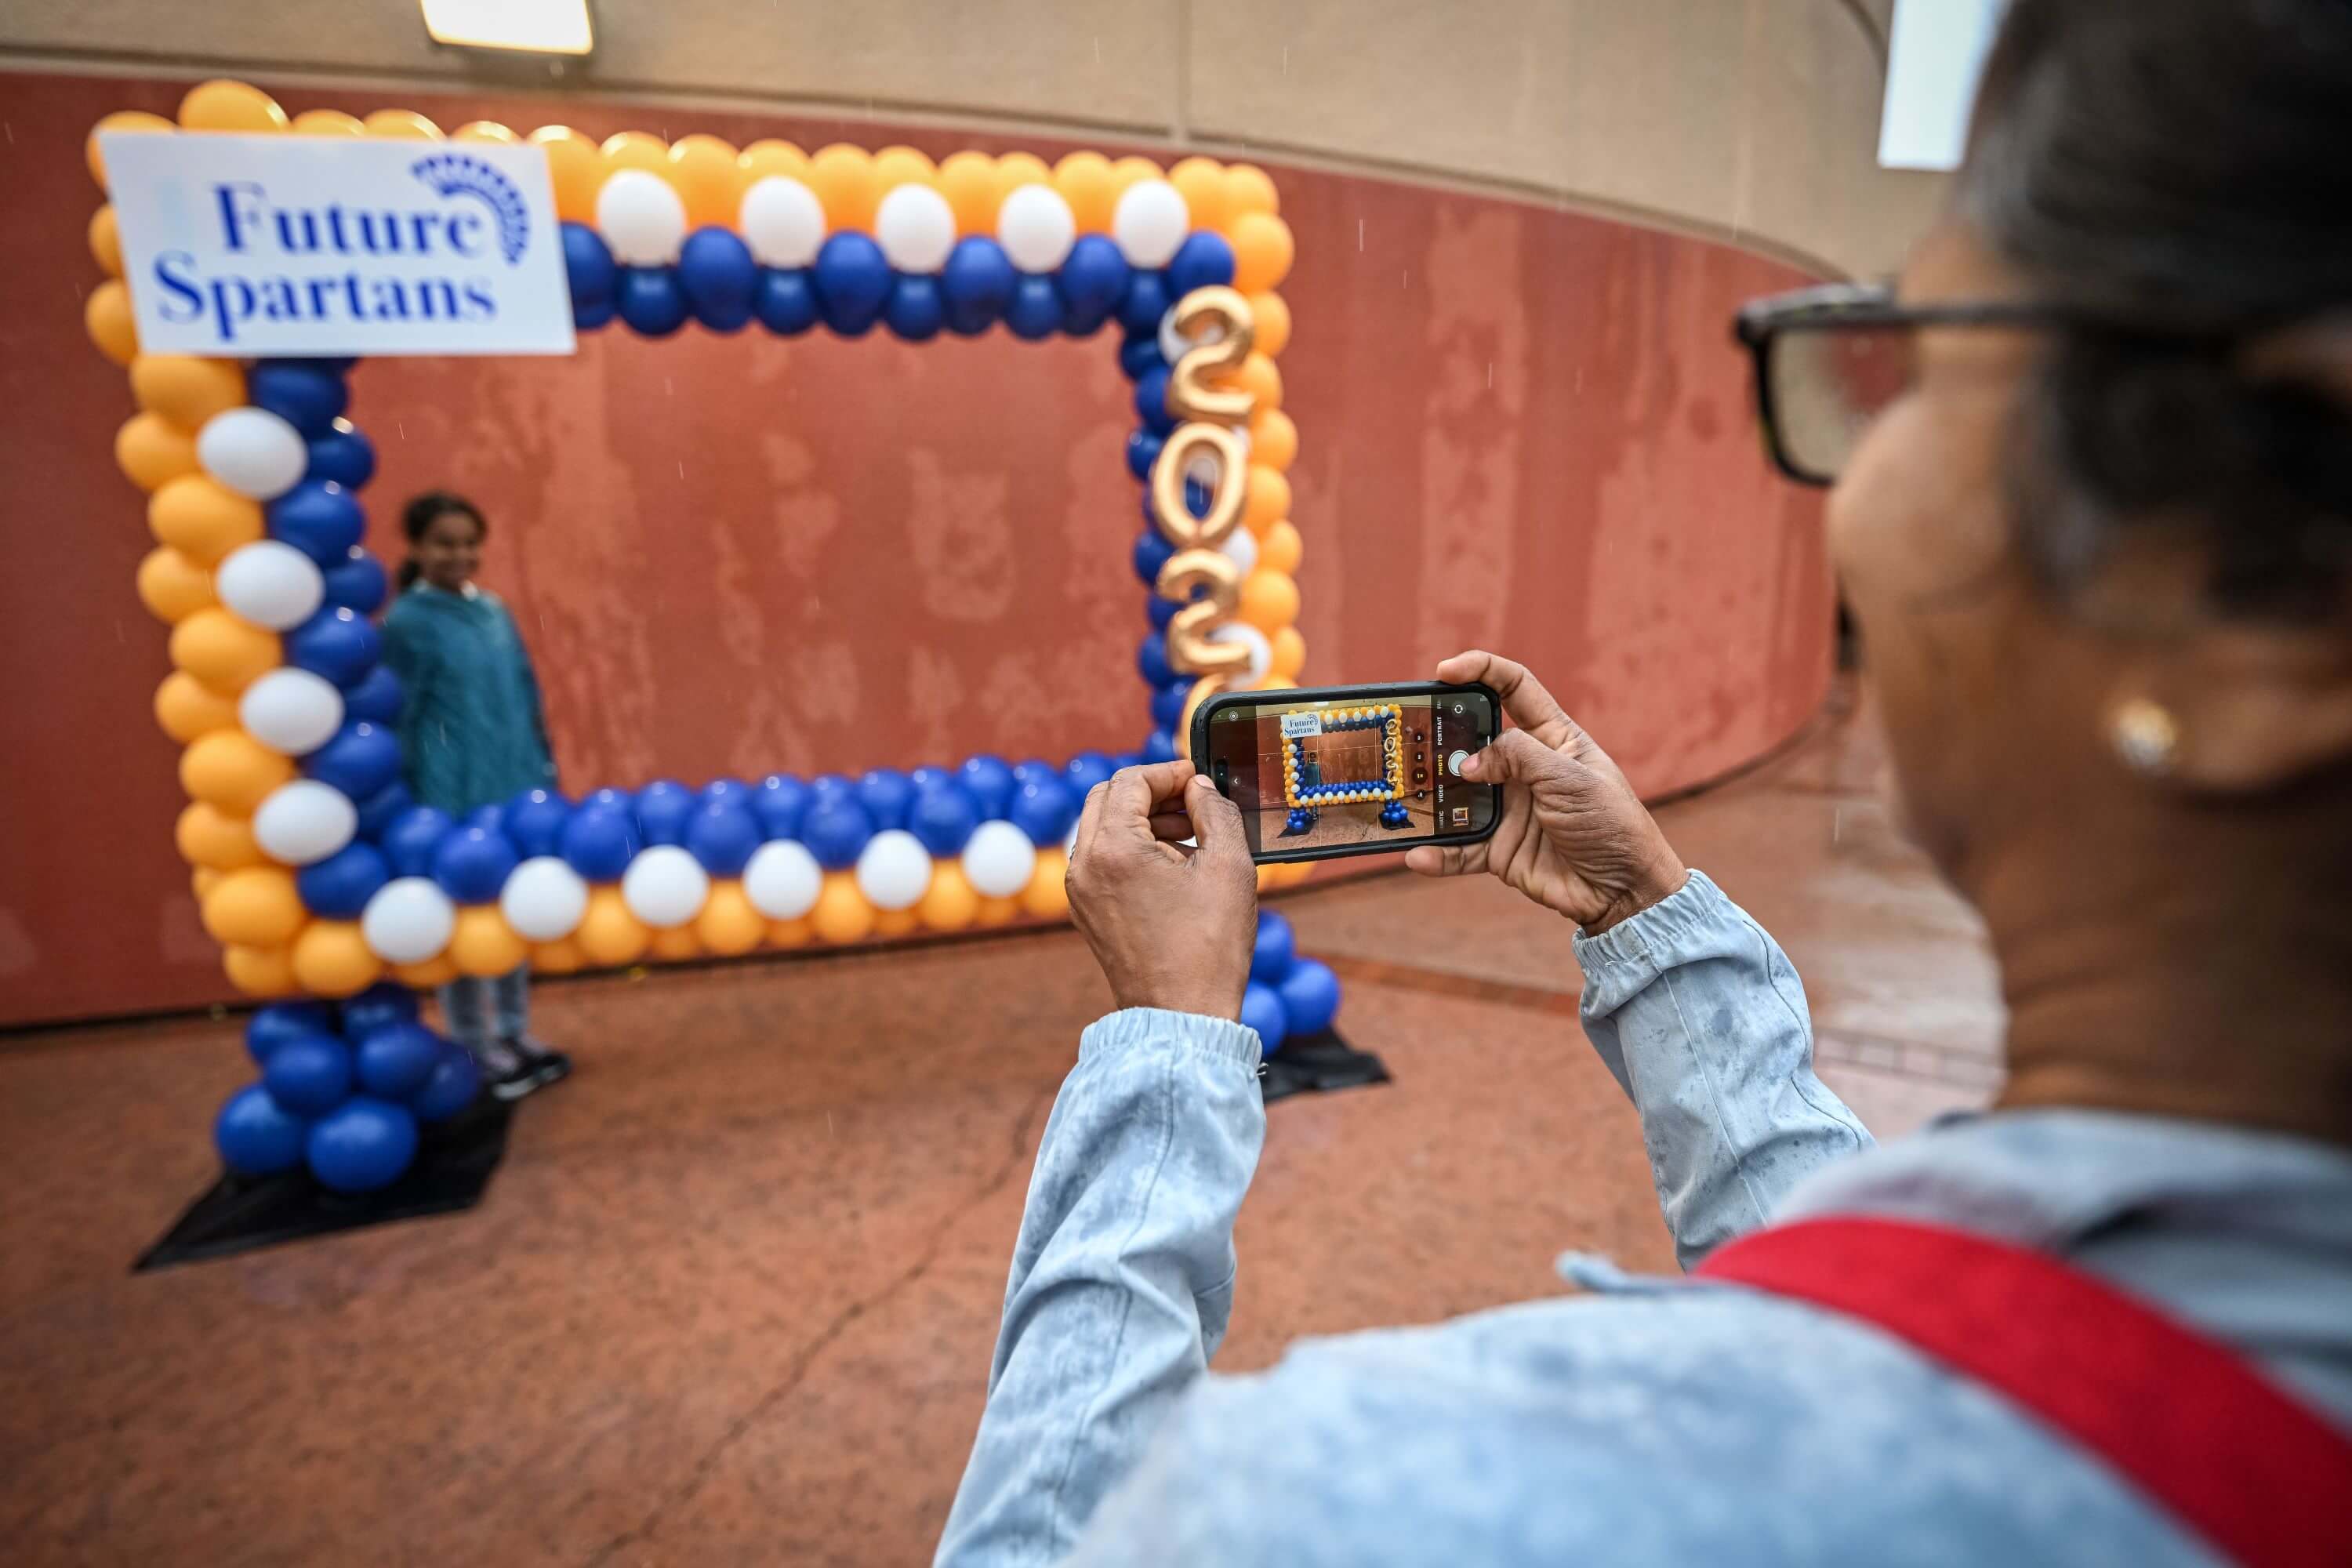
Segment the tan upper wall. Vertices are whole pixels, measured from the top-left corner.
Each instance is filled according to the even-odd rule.
[[[601,0],[593,59],[525,80],[552,92],[761,101],[802,110],[1100,131],[1124,140],[1360,168],[1640,216],[1859,275],[1888,270],[1933,211],[1939,177],[1879,170],[1874,156],[1889,0],[857,0],[845,5],[801,0]],[[0,0],[0,65],[449,81],[480,75],[479,62],[429,44],[414,0]]]

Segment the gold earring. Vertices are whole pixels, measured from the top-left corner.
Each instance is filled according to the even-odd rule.
[[[2144,775],[2159,778],[2172,771],[2179,745],[2180,727],[2171,711],[2147,698],[2132,698],[2117,706],[2109,718],[2108,739],[2118,758],[2129,768]]]

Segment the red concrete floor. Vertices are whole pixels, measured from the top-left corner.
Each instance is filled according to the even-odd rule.
[[[1107,1001],[1080,941],[1066,932],[919,951],[550,985],[540,991],[542,1032],[579,1056],[577,1078],[526,1106],[488,1200],[476,1210],[133,1278],[128,1263],[214,1175],[204,1131],[212,1107],[250,1074],[232,1022],[180,1022],[0,1041],[0,1189],[7,1194],[0,1306],[0,1531],[11,1563],[900,1563],[928,1559],[978,1415],[1010,1247],[1038,1133],[1080,1028]],[[1671,1268],[1633,1118],[1580,1036],[1567,928],[1490,883],[1434,885],[1399,876],[1286,900],[1305,946],[1349,973],[1345,1032],[1388,1060],[1394,1084],[1274,1106],[1263,1167],[1241,1220],[1242,1286],[1223,1367],[1262,1366],[1296,1336],[1439,1317],[1559,1289],[1550,1261],[1564,1247],[1602,1250],[1638,1268]],[[2000,1011],[1979,932],[1890,830],[1869,789],[1876,746],[1867,722],[1832,712],[1800,748],[1735,784],[1664,809],[1675,841],[1779,933],[1809,982],[1825,1075],[1884,1132],[1990,1094]]]

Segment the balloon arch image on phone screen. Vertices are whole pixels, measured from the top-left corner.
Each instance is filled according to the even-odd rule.
[[[1098,336],[1132,382],[1138,418],[1125,458],[1144,492],[1142,533],[1107,528],[1105,548],[1128,551],[1145,586],[1139,658],[1156,727],[1124,749],[1017,764],[982,755],[911,771],[529,794],[458,823],[408,798],[392,724],[402,699],[378,643],[387,574],[362,546],[373,447],[350,417],[352,360],[201,358],[140,352],[112,206],[89,226],[100,280],[84,311],[94,343],[127,371],[135,408],[114,442],[120,468],[144,493],[155,546],[137,573],[138,595],[173,630],[154,717],[184,748],[179,773],[191,801],[177,825],[203,918],[236,989],[269,1000],[251,1036],[261,1060],[279,1039],[340,1040],[362,1071],[337,1090],[274,1098],[262,1083],[239,1092],[216,1123],[224,1157],[248,1174],[294,1168],[339,1117],[334,1138],[378,1155],[310,1166],[323,1180],[362,1190],[397,1176],[425,1122],[471,1099],[466,1053],[418,1028],[415,992],[464,975],[564,972],[1066,919],[1066,849],[1086,792],[1123,763],[1176,757],[1194,706],[1214,691],[1293,688],[1303,659],[1287,470],[1298,447],[1275,362],[1291,332],[1280,285],[1294,257],[1273,180],[1255,166],[1074,153],[1051,164],[1033,154],[824,147],[624,132],[599,142],[562,125],[528,132],[479,121],[446,132],[413,110],[286,112],[253,86],[213,80],[189,91],[175,121],[130,110],[101,120],[87,145],[91,174],[106,186],[103,143],[117,134],[210,132],[534,144],[546,153],[575,322],[581,330],[887,333],[912,342],[1003,329],[1022,340]],[[1254,975],[1245,1016],[1268,1045],[1328,1028],[1339,996],[1328,968],[1292,953],[1284,927]],[[1262,887],[1302,879],[1307,868],[1266,866]],[[405,1047],[368,1047],[397,1028]]]

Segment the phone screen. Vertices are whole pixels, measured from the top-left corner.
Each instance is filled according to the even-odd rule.
[[[1252,854],[1342,852],[1482,836],[1494,823],[1496,790],[1458,777],[1460,763],[1492,739],[1496,725],[1490,699],[1481,690],[1373,689],[1319,699],[1303,693],[1277,702],[1221,704],[1208,715],[1206,768],[1213,783],[1241,808]]]

